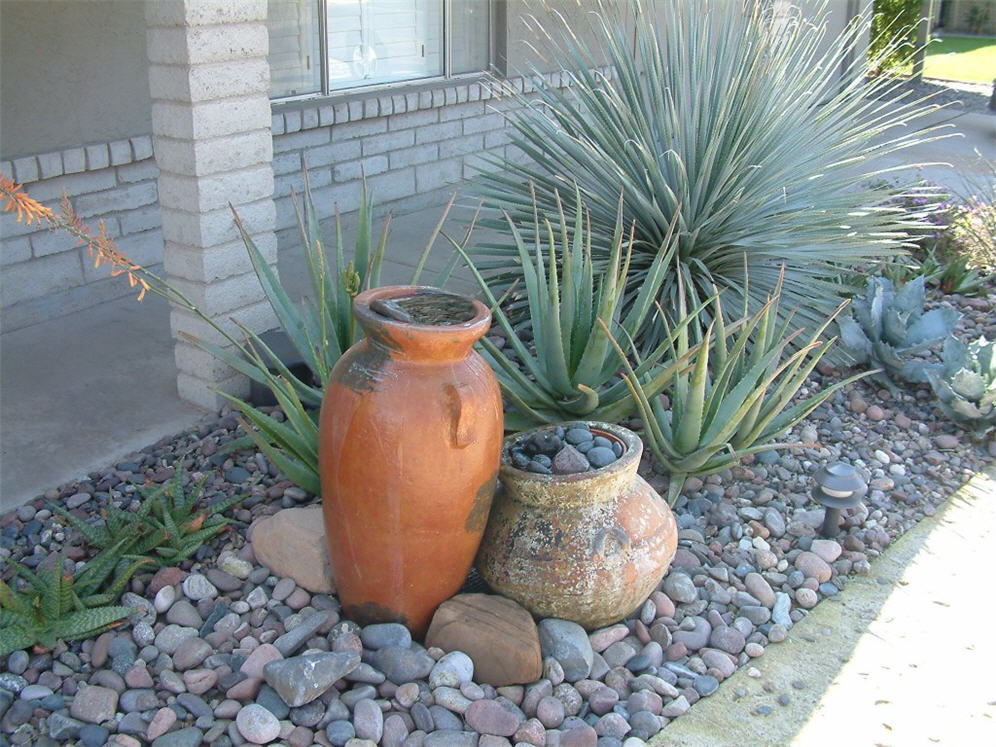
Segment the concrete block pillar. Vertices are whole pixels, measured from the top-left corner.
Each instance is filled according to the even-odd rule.
[[[270,105],[266,0],[146,0],[147,41],[152,109],[153,146],[160,173],[158,181],[164,243],[164,265],[168,279],[208,316],[239,339],[235,320],[260,333],[277,325],[253,270],[228,204],[234,206],[269,264],[276,264],[275,212]],[[248,381],[183,337],[186,333],[220,343],[224,338],[191,312],[175,306],[171,313],[180,397],[197,405],[215,410],[222,402],[216,390],[242,395],[248,391]]]

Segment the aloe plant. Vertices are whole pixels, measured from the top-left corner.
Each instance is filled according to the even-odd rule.
[[[102,511],[102,518],[99,524],[92,524],[73,515],[60,506],[51,503],[50,508],[81,534],[88,545],[102,551],[114,550],[118,557],[145,557],[149,563],[160,565],[174,565],[192,556],[204,543],[227,528],[229,520],[221,515],[229,508],[245,498],[240,494],[217,503],[200,505],[207,477],[203,478],[188,494],[184,487],[184,471],[185,459],[180,459],[172,479],[160,485],[139,487],[143,499],[135,512],[112,506]]]
[[[516,246],[524,277],[523,295],[533,333],[533,350],[521,341],[511,320],[481,274],[462,247],[455,244],[492,308],[495,322],[505,333],[510,354],[485,337],[481,342],[483,353],[496,372],[504,394],[512,408],[506,413],[505,428],[514,430],[580,418],[615,422],[636,408],[625,383],[616,376],[623,360],[611,343],[608,330],[631,341],[643,326],[676,250],[670,234],[664,238],[642,288],[633,304],[623,313],[623,298],[630,265],[633,239],[625,239],[620,210],[608,252],[608,264],[597,270],[592,259],[592,235],[588,227],[589,215],[577,190],[571,222],[557,193],[554,197],[556,212],[550,217],[533,213],[532,248],[528,247],[518,226],[509,218],[508,230]],[[642,359],[635,372],[649,391],[660,392],[684,362],[680,359],[658,366],[670,349],[664,341]],[[678,327],[683,330],[694,317],[692,313]]]
[[[496,79],[492,84],[510,102],[504,106],[512,142],[527,158],[496,159],[497,168],[480,176],[483,197],[523,226],[534,210],[528,185],[535,183],[543,212],[554,214],[553,190],[577,183],[590,210],[595,266],[606,266],[621,192],[626,223],[636,222],[626,301],[633,302],[648,279],[659,248],[677,215],[677,260],[668,268],[659,299],[674,324],[679,290],[691,308],[710,297],[714,285],[725,288],[733,311],[746,299],[752,312],[764,305],[785,266],[782,293],[786,307],[798,308],[797,322],[811,330],[821,325],[837,304],[834,277],[844,270],[899,253],[911,234],[925,225],[926,210],[896,205],[896,196],[924,193],[910,185],[871,186],[886,171],[878,157],[939,136],[936,128],[914,125],[933,105],[881,97],[888,80],[865,76],[872,61],[851,53],[864,32],[860,18],[831,40],[824,32],[827,4],[816,4],[816,23],[797,16],[772,17],[778,2],[599,1],[597,12],[568,14],[535,24],[545,65],[564,70],[570,85],[559,87],[535,70],[527,92],[513,91]],[[475,249],[479,268],[501,291],[524,274],[514,242],[499,239]],[[496,218],[486,225],[507,233],[506,221]],[[660,327],[652,324],[643,334],[652,338]],[[703,330],[710,318],[704,314],[695,324]]]
[[[983,434],[996,430],[996,341],[989,343],[984,336],[967,344],[952,337],[946,338],[940,366],[928,367],[926,372],[928,380],[937,398],[937,406],[952,420],[967,429]]]
[[[134,612],[134,608],[114,604],[135,572],[150,562],[147,558],[137,559],[120,572],[105,592],[98,591],[116,567],[122,542],[101,553],[75,573],[66,570],[62,556],[58,555],[54,564],[31,570],[16,562],[11,563],[16,575],[24,579],[27,589],[20,591],[0,578],[0,657],[35,644],[49,649],[54,648],[58,640],[74,640],[91,637],[116,626]]]
[[[791,314],[779,322],[780,285],[776,285],[775,294],[753,316],[745,312],[732,337],[727,329],[719,294],[714,295],[715,311],[700,346],[692,350],[686,329],[677,334],[674,355],[680,358],[692,352],[692,367],[677,374],[670,397],[670,409],[642,384],[632,364],[626,359],[626,381],[638,405],[644,424],[643,437],[654,456],[670,474],[668,501],[673,507],[688,476],[712,474],[730,468],[747,455],[763,450],[792,446],[774,440],[794,426],[840,388],[868,374],[861,373],[827,387],[816,394],[789,406],[811,372],[834,343],[819,340],[833,316],[808,337],[808,342],[791,351],[788,344],[803,330],[788,335]]]
[[[960,316],[954,309],[944,307],[924,312],[925,296],[925,276],[920,276],[897,289],[887,277],[869,277],[865,297],[854,299],[851,308],[854,317],[843,317],[838,320],[841,341],[846,352],[860,365],[867,365],[880,369],[874,376],[892,391],[897,391],[896,381],[927,382],[925,362],[913,356],[938,343],[953,332]]]
[[[191,340],[235,369],[270,389],[286,418],[286,422],[276,420],[244,400],[221,393],[238,408],[247,421],[248,438],[233,444],[234,448],[254,443],[286,478],[311,494],[320,494],[317,447],[318,429],[318,410],[331,369],[342,354],[363,336],[353,317],[352,299],[362,291],[379,285],[391,217],[385,221],[378,239],[374,240],[372,196],[364,187],[357,218],[358,226],[351,258],[347,261],[339,211],[335,208],[335,252],[333,257],[325,249],[318,215],[305,171],[303,211],[292,194],[313,295],[299,306],[291,299],[236,214],[235,219],[264,292],[285,334],[310,370],[310,381],[298,378],[256,334],[242,327],[245,341],[230,349],[195,337]],[[419,283],[429,254],[454,202],[451,198],[431,235],[412,274],[411,285]],[[441,285],[446,281],[456,261],[449,262],[434,281]]]

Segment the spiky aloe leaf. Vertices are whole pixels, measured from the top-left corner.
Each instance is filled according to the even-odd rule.
[[[52,631],[56,637],[65,640],[75,640],[91,637],[111,628],[135,612],[135,608],[123,606],[103,606],[70,613],[61,619]]]

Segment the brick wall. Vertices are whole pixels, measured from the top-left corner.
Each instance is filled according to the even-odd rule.
[[[411,199],[454,185],[477,172],[484,153],[513,157],[499,109],[505,104],[492,98],[486,86],[473,82],[419,90],[355,98],[336,103],[275,105],[272,116],[274,191],[280,246],[297,241],[296,224],[290,197],[291,189],[302,190],[301,159],[305,156],[315,201],[323,218],[331,217],[335,203],[344,214],[358,208],[362,172],[378,206]],[[31,196],[55,207],[65,189],[81,216],[93,225],[104,219],[109,235],[118,240],[125,255],[157,272],[161,269],[163,241],[156,181],[158,173],[149,135],[0,162],[0,171],[23,184]],[[0,219],[0,330],[8,331],[74,312],[133,292],[121,278],[109,278],[106,264],[97,269],[70,237],[45,231],[30,230],[6,213]],[[530,86],[520,78],[508,82],[515,87]],[[551,81],[562,85],[561,75],[553,75]]]
[[[130,259],[157,270],[162,261],[163,246],[156,182],[157,173],[149,135],[0,162],[0,171],[23,184],[31,196],[55,208],[65,191],[80,216],[95,228],[102,219],[109,235],[120,241]],[[106,264],[95,269],[85,250],[67,235],[17,223],[14,214],[5,213],[0,218],[0,330],[7,331],[73,312],[133,292],[121,278],[109,278]]]

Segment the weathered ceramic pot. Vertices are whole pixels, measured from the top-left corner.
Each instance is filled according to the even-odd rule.
[[[493,371],[472,346],[489,328],[491,316],[485,304],[427,287],[389,286],[365,291],[354,298],[354,312],[366,335],[337,361],[327,385],[320,416],[319,459],[324,519],[332,570],[345,615],[361,624],[392,621],[404,623],[418,638],[423,635],[437,606],[459,590],[470,568],[486,524],[496,482],[503,430],[503,416],[499,387]],[[463,300],[466,321],[441,325],[399,321],[374,311],[403,302],[423,300],[435,294]]]
[[[667,504],[637,472],[643,448],[640,438],[627,428],[603,423],[588,423],[593,433],[622,444],[624,451],[618,460],[600,469],[576,474],[548,475],[522,471],[510,465],[509,448],[521,435],[506,440],[500,472],[500,486],[476,563],[479,573],[494,590],[519,602],[537,616],[572,620],[591,630],[624,618],[643,603],[660,582],[677,548],[677,525]]]

